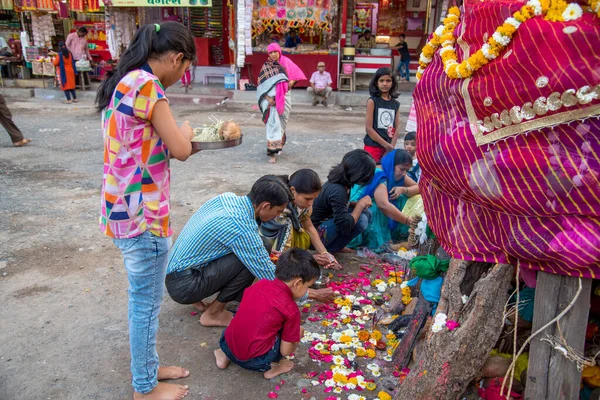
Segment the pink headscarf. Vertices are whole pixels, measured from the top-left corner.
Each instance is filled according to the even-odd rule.
[[[279,64],[283,66],[287,73],[289,81],[298,81],[307,79],[301,69],[292,61],[287,57],[283,56],[281,48],[279,44],[275,43],[271,43],[267,48],[268,54],[275,51],[280,54]]]

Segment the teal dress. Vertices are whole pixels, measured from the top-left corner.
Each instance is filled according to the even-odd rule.
[[[372,216],[372,220],[365,231],[354,239],[348,246],[355,249],[361,247],[366,247],[375,252],[380,252],[385,250],[385,245],[393,241],[397,241],[408,234],[409,226],[397,223],[390,225],[390,219],[379,209],[373,196],[371,196],[373,204],[370,209]],[[364,195],[364,186],[355,185],[351,190],[350,195],[350,202],[358,202]],[[390,202],[400,210],[402,210],[408,199],[404,194],[397,199]],[[396,182],[395,186],[404,186],[404,178],[400,181]],[[383,172],[381,168],[376,168],[376,175]],[[388,185],[387,180],[382,180],[378,183]]]

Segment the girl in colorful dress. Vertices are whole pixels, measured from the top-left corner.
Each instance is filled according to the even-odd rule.
[[[75,60],[71,52],[69,51],[64,42],[59,42],[58,46],[59,48],[59,53],[51,52],[50,55],[54,55],[55,57],[53,61],[54,66],[59,68],[59,74],[61,89],[65,95],[67,104],[71,104],[72,101],[76,103],[78,102],[75,90],[76,84],[76,71]]]
[[[281,48],[278,43],[271,43],[267,49],[269,57],[261,69],[259,76],[259,85],[257,89],[258,104],[263,115],[263,121],[266,125],[267,143],[267,153],[270,163],[276,163],[276,155],[282,151],[286,141],[286,129],[292,108],[291,97],[291,90],[300,79],[305,81],[306,77],[300,68],[287,57],[283,56]]]
[[[173,157],[184,162],[192,152],[191,141],[194,132],[187,122],[178,127],[165,96],[165,89],[177,82],[195,59],[195,47],[193,37],[183,25],[173,21],[160,24],[147,25],[139,29],[130,45],[121,58],[115,73],[101,84],[96,99],[97,108],[102,112],[104,136],[104,176],[102,188],[100,227],[122,252],[129,282],[129,330],[134,399],[181,399],[188,394],[188,386],[164,383],[159,381],[187,377],[190,372],[179,367],[160,367],[156,347],[156,339],[160,309],[163,296],[168,253],[171,246],[170,207],[170,176],[169,159]]]
[[[364,139],[364,150],[370,154],[378,164],[387,152],[394,150],[397,140],[397,129],[399,125],[399,112],[400,103],[395,99],[398,97],[397,88],[398,86],[397,81],[390,68],[383,67],[378,69],[370,84],[369,90],[371,96],[367,103],[366,121],[365,125],[366,131],[366,135]]]

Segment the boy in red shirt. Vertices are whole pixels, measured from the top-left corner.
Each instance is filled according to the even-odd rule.
[[[215,350],[216,364],[220,369],[224,369],[232,362],[246,369],[263,372],[266,379],[270,379],[276,376],[290,371],[294,366],[293,362],[282,358],[294,352],[303,334],[303,329],[300,325],[300,311],[295,301],[304,296],[320,275],[320,269],[314,258],[307,250],[293,248],[281,255],[276,265],[275,280],[260,280],[245,291],[236,315],[223,333],[220,342],[220,349]]]

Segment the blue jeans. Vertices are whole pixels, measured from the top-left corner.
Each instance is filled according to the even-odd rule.
[[[283,356],[280,353],[281,339],[279,335],[278,335],[272,348],[265,354],[246,361],[239,361],[231,351],[228,346],[225,339],[225,331],[224,329],[220,341],[220,348],[230,361],[238,365],[243,368],[254,371],[265,372],[271,370],[271,362],[279,362]]]
[[[353,229],[347,234],[343,234],[339,233],[336,226],[333,217],[325,221],[317,228],[323,244],[326,248],[328,252],[335,253],[340,251],[344,248],[356,237],[365,231],[369,224],[372,218],[372,212],[366,207],[361,214]]]
[[[410,59],[408,60],[401,60],[399,65],[398,67],[398,71],[400,75],[400,77],[405,79],[410,82]]]
[[[132,385],[135,391],[142,394],[150,393],[158,383],[157,377],[159,364],[159,360],[156,348],[156,338],[159,324],[158,317],[164,293],[164,285],[169,251],[172,243],[172,238],[158,237],[147,231],[137,236],[127,239],[113,239],[114,243],[122,252],[129,282],[128,295],[129,293],[128,314],[131,359]]]

